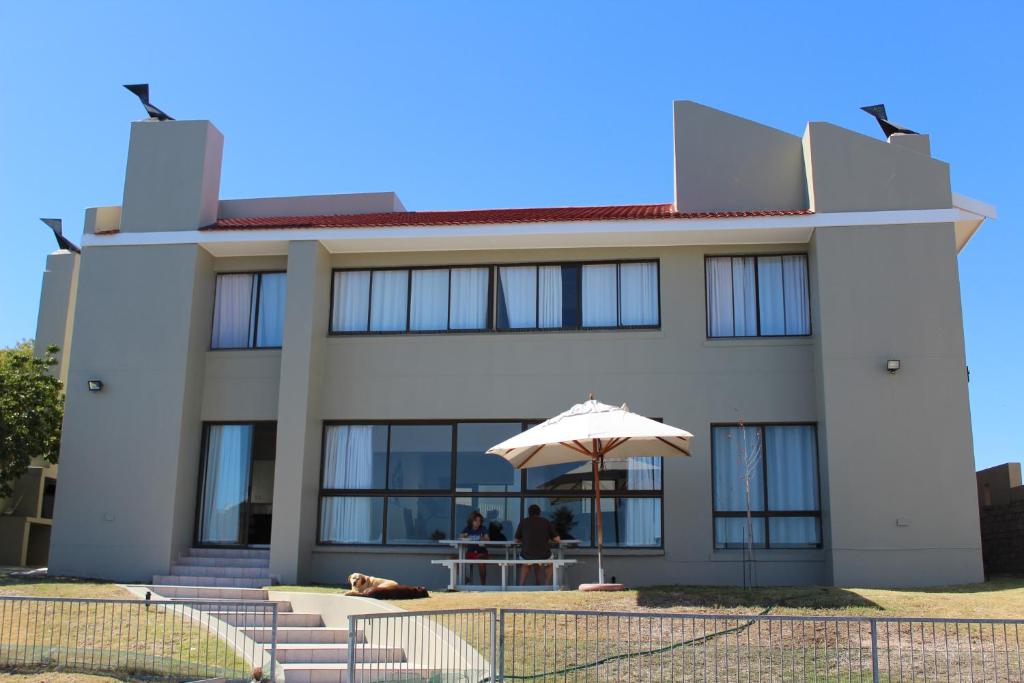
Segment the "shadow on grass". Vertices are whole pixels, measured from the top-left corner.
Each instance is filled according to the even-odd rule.
[[[871,610],[882,610],[878,604],[855,593],[840,588],[826,587],[771,587],[747,589],[723,586],[657,586],[637,589],[637,606],[657,609],[678,608],[714,608],[729,609],[742,608],[765,609],[772,606],[797,609],[828,610],[855,608]]]

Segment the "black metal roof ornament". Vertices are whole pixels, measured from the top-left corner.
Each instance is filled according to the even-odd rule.
[[[137,96],[143,105],[147,113],[152,118],[160,121],[173,120],[175,119],[150,103],[149,96],[149,84],[127,84],[122,86]]]
[[[62,220],[54,218],[41,218],[40,220],[52,230],[55,237],[60,248],[76,253],[82,253],[79,247],[63,236],[62,231]]]
[[[884,104],[879,104],[861,107],[861,109],[876,119],[886,137],[887,138],[896,133],[918,135],[919,133],[893,123],[888,120],[886,110]]]

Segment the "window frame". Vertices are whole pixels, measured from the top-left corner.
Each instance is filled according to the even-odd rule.
[[[709,442],[711,453],[711,477],[712,511],[711,530],[712,548],[714,552],[731,551],[742,549],[725,545],[719,546],[716,534],[715,523],[718,518],[746,518],[747,514],[746,510],[734,511],[717,511],[717,495],[715,484],[716,455],[714,451],[714,429],[719,428],[759,428],[762,447],[761,470],[764,506],[763,510],[750,512],[752,519],[764,519],[764,545],[754,545],[754,550],[785,550],[796,551],[822,549],[824,545],[824,534],[822,508],[820,447],[818,425],[814,422],[801,422],[711,422],[709,432]],[[766,448],[765,427],[811,427],[815,449],[815,472],[817,504],[817,510],[773,510],[769,509],[768,472],[768,457]],[[772,517],[781,518],[804,517],[812,517],[817,520],[818,530],[818,543],[795,547],[772,547],[769,521]]]
[[[210,320],[209,351],[229,351],[267,349],[282,349],[281,345],[272,346],[266,345],[256,345],[256,340],[258,333],[260,302],[262,297],[262,275],[284,275],[287,279],[287,270],[281,269],[267,270],[218,271],[214,273],[214,289]],[[251,303],[251,318],[248,326],[249,327],[247,346],[213,346],[213,326],[216,319],[216,282],[218,278],[225,275],[249,275],[253,277],[255,296]]]
[[[525,515],[526,500],[530,498],[567,499],[582,499],[591,501],[589,544],[580,544],[579,548],[596,549],[595,528],[594,490],[582,490],[558,493],[546,492],[542,489],[527,489],[526,470],[516,470],[519,484],[517,489],[511,492],[488,492],[459,491],[457,484],[458,446],[458,424],[490,424],[495,423],[520,424],[521,432],[540,423],[542,419],[494,418],[473,418],[467,419],[423,420],[326,420],[322,423],[320,465],[318,480],[316,546],[363,547],[400,547],[421,549],[440,546],[435,543],[388,543],[388,511],[390,498],[432,497],[447,498],[450,502],[450,533],[458,534],[457,499],[477,497],[519,499],[521,514]],[[452,429],[450,484],[449,489],[388,489],[391,460],[391,426],[418,426],[450,425]],[[323,475],[326,462],[326,429],[335,426],[388,426],[384,488],[352,489],[329,489],[323,487]],[[383,500],[382,530],[380,543],[347,542],[324,541],[322,537],[323,499],[332,497],[356,497],[379,498]],[[602,491],[602,499],[647,498],[659,500],[661,538],[659,545],[641,546],[614,545],[614,549],[643,551],[664,549],[665,533],[665,485],[663,468],[660,488],[656,490],[626,491]]]
[[[333,268],[331,272],[328,323],[328,336],[338,337],[457,334],[502,334],[580,332],[619,330],[657,330],[661,328],[662,312],[661,258],[638,258],[634,259],[574,260],[429,265],[423,266],[377,266]],[[536,288],[535,321],[539,324],[539,268],[545,266],[574,266],[578,268],[577,283],[577,306],[580,322],[577,326],[508,328],[498,327],[498,281],[501,267],[535,267]],[[333,315],[335,296],[335,274],[339,272],[370,272],[370,288],[368,296],[372,305],[372,274],[376,271],[391,271],[402,270],[409,272],[406,306],[406,329],[402,331],[375,331],[368,328],[373,309],[368,305],[367,330],[359,331],[334,330]],[[412,270],[440,270],[449,269],[448,328],[443,330],[411,330],[412,286]],[[656,271],[657,293],[657,323],[652,325],[621,325],[621,265],[632,263],[654,263]],[[488,268],[487,314],[485,327],[474,329],[451,329],[451,269]],[[590,265],[616,265],[616,295],[615,300],[617,324],[612,326],[583,326],[582,281],[583,267]]]
[[[812,337],[814,333],[812,310],[812,295],[810,276],[810,260],[808,252],[784,252],[704,253],[704,275],[705,331],[707,340],[736,339],[784,339],[791,338],[799,339]],[[761,292],[759,272],[761,257],[785,257],[787,256],[803,256],[805,260],[805,274],[808,304],[808,332],[804,334],[761,334]],[[755,306],[757,335],[712,335],[708,282],[708,261],[717,258],[754,258]],[[733,301],[733,313],[735,321],[735,301]],[[783,301],[785,301],[785,289],[783,289]]]

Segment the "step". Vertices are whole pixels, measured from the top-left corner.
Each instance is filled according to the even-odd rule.
[[[220,611],[213,610],[209,612],[212,617],[234,626],[268,627],[272,625],[273,616],[272,612],[234,611],[236,610]],[[277,627],[323,627],[322,615],[315,613],[279,612],[277,616]]]
[[[325,643],[348,644],[349,631],[347,628],[303,627],[278,627],[277,632],[277,643],[310,644],[320,644]],[[273,629],[269,627],[244,627],[239,629],[242,633],[256,642],[271,643]],[[356,643],[365,643],[365,637],[362,631],[357,631],[356,638]]]
[[[278,666],[284,675],[285,683],[370,683],[374,681],[392,680],[411,681],[428,681],[437,672],[429,668],[405,663],[389,664],[361,663],[355,665],[355,670],[351,677],[346,666],[329,663],[297,663],[287,664],[283,663]]]
[[[269,549],[237,548],[194,548],[188,549],[187,554],[192,557],[208,557],[231,558],[269,558]]]
[[[220,557],[210,557],[185,555],[181,555],[176,564],[190,566],[202,566],[219,567],[223,566],[240,567],[258,567],[269,568],[269,558],[259,558],[237,557],[228,558]]]
[[[209,600],[204,599],[202,603],[192,605],[192,608],[201,611],[224,612],[226,607],[228,611],[234,609],[238,601],[213,599]],[[292,607],[290,602],[281,600],[283,601],[261,601],[267,605],[276,603],[278,606],[278,615],[291,613]],[[192,599],[186,598],[171,598],[171,602],[188,602]]]
[[[261,588],[271,584],[270,580],[263,578],[239,577],[223,577],[176,575],[155,575],[151,584],[158,586],[181,586],[204,587],[214,587]]]
[[[276,645],[276,660],[280,663],[324,663],[347,664],[349,649],[347,644],[295,644],[284,643]],[[405,661],[405,654],[404,649],[397,647],[381,647],[368,644],[361,644],[356,646],[355,655],[356,662],[368,663],[377,662],[399,663]],[[269,656],[270,649],[268,645],[265,649]]]
[[[174,584],[151,585],[147,586],[152,592],[169,599],[180,599],[240,601],[264,601],[268,599],[268,591],[260,588],[195,586],[178,583]]]
[[[170,572],[172,576],[192,576],[254,578],[266,579],[269,586],[270,580],[269,567],[242,567],[230,565],[214,566],[205,566],[173,564]]]

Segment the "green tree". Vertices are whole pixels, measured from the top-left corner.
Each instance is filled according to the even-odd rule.
[[[37,458],[53,464],[58,461],[64,400],[61,381],[49,370],[58,363],[55,356],[59,349],[50,345],[42,358],[34,358],[32,342],[24,341],[11,348],[0,349],[0,498],[11,495],[11,484],[26,471],[31,462]]]

